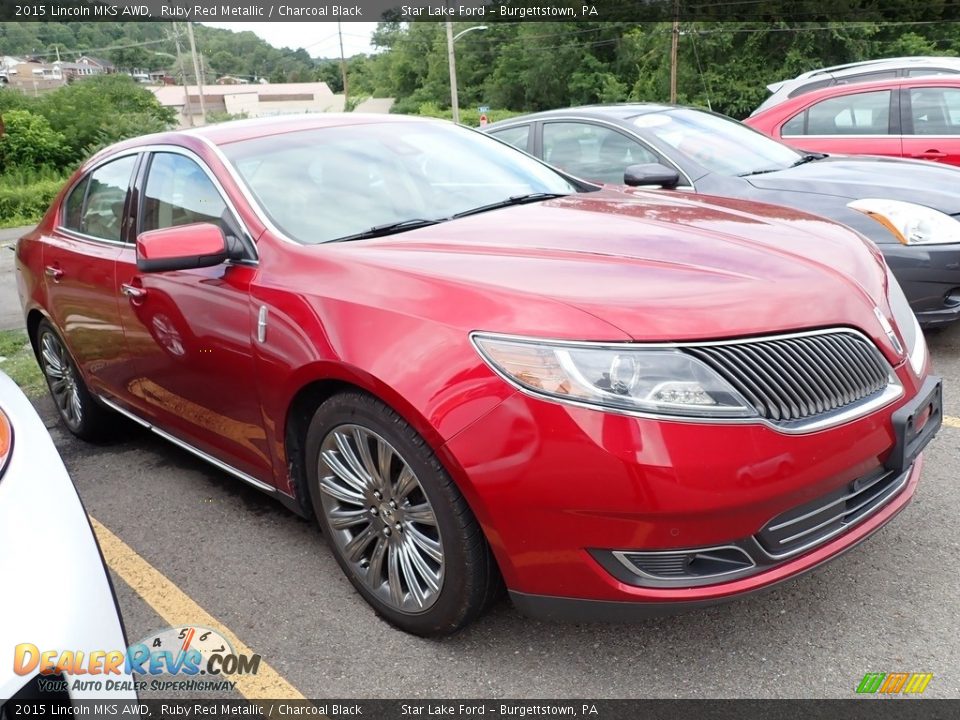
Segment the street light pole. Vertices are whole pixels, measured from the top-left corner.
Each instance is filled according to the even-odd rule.
[[[483,25],[475,26],[468,28],[454,35],[453,32],[452,22],[448,20],[446,23],[446,28],[448,52],[448,62],[450,79],[451,103],[453,121],[456,123],[460,122],[456,72],[456,66],[454,44],[460,37],[472,31],[479,31],[486,30],[487,26]]]

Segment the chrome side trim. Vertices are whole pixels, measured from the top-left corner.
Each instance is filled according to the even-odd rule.
[[[159,436],[222,470],[259,489],[270,494],[278,494],[277,489],[239,470],[157,427],[108,399],[102,395],[98,395],[98,400],[108,407],[151,431]]]
[[[264,305],[261,305],[258,312],[257,331],[257,339],[261,344],[265,343],[267,335],[268,313],[268,307]]]
[[[806,434],[834,427],[867,415],[895,401],[904,394],[903,387],[892,368],[889,377],[889,383],[882,393],[873,398],[809,421],[795,421],[788,424],[778,424],[761,417],[696,417],[618,408],[534,392],[501,371],[484,353],[475,338],[488,338],[536,345],[540,344],[612,350],[647,349],[682,349],[688,347],[702,347],[743,344],[761,341],[787,339],[841,333],[847,333],[857,336],[876,347],[875,343],[861,332],[853,329],[840,327],[773,335],[712,341],[650,343],[634,342],[597,342],[529,337],[473,330],[469,336],[472,345],[488,368],[512,387],[527,396],[543,401],[573,406],[605,413],[662,421],[704,425],[718,424],[761,425],[781,434],[794,435]]]

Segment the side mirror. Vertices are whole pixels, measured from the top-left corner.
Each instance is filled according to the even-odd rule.
[[[215,266],[225,262],[229,257],[227,242],[220,228],[210,223],[196,223],[144,232],[138,236],[136,250],[138,270],[145,272],[159,272],[191,269]]]
[[[660,186],[664,188],[675,188],[679,183],[680,179],[679,174],[676,170],[657,163],[629,165],[624,172],[624,184],[632,187],[643,186]]]

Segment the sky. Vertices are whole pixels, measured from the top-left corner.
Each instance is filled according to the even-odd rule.
[[[339,46],[337,22],[241,22],[227,23],[203,23],[204,25],[231,30],[236,32],[251,31],[275,47],[295,49],[304,48],[313,58],[330,58],[339,57]],[[377,25],[375,22],[343,22],[342,26],[344,50],[346,58],[361,53],[371,53],[370,38]]]

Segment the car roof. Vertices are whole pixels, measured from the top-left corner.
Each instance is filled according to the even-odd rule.
[[[790,80],[805,80],[822,75],[831,75],[842,76],[855,73],[860,70],[867,69],[908,68],[915,65],[939,65],[947,67],[954,67],[960,65],[960,58],[952,56],[910,56],[908,57],[884,58],[850,63],[817,69],[802,74]]]
[[[610,119],[625,120],[645,114],[674,110],[684,106],[654,103],[622,103],[618,104],[578,106],[544,111],[517,116],[499,121],[486,126],[485,130],[499,126],[505,126],[517,122],[527,122],[548,119],[555,117],[569,117],[573,115],[603,119]]]
[[[200,136],[215,144],[219,145],[283,133],[342,126],[348,126],[416,121],[421,122],[447,122],[442,120],[427,117],[368,113],[311,113],[306,114],[259,118],[227,122],[181,131],[182,134]]]
[[[158,144],[192,145],[191,139],[197,138],[206,143],[220,145],[279,134],[332,127],[411,122],[434,123],[448,123],[449,121],[429,117],[367,113],[313,113],[232,121],[194,128],[175,130],[140,136],[114,144],[96,154],[95,158],[136,147]]]

